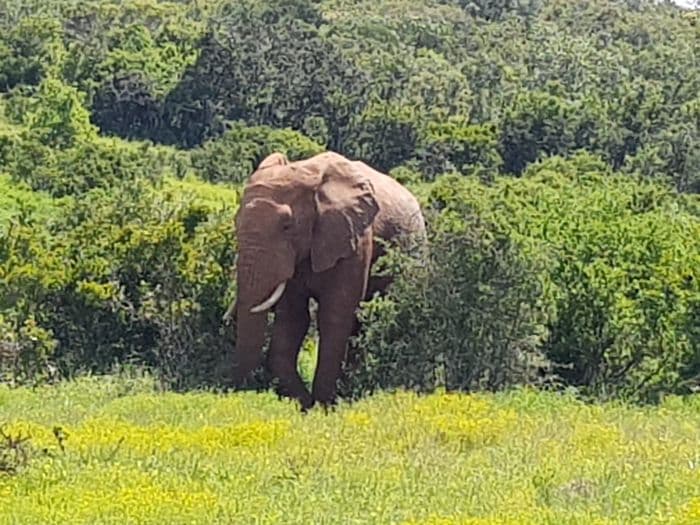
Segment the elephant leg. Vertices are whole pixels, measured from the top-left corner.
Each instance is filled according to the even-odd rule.
[[[303,410],[310,408],[313,404],[313,399],[303,382],[298,372],[297,365],[298,354],[309,327],[310,321],[308,306],[308,297],[301,294],[295,294],[290,289],[277,306],[270,347],[268,354],[268,366],[272,375],[278,380],[277,389],[278,394],[294,398],[299,401]]]
[[[347,374],[351,374],[361,366],[364,356],[362,350],[357,343],[350,343],[348,346],[344,366],[344,370]],[[368,301],[377,293],[381,296],[392,280],[392,277],[382,276],[370,276],[368,280],[367,289],[363,300]],[[350,337],[351,340],[358,336],[361,330],[361,325],[355,317]],[[343,377],[344,381],[348,377]]]
[[[314,399],[325,405],[334,404],[337,393],[337,382],[341,375],[343,363],[348,349],[348,341],[358,328],[356,311],[366,291],[367,278],[361,266],[352,266],[350,260],[346,260],[347,266],[343,270],[343,262],[339,266],[339,274],[324,289],[319,298],[318,323],[319,335],[319,344],[318,361],[312,390]]]
[[[330,405],[335,402],[337,387],[337,381],[341,374],[342,366],[346,351],[347,344],[353,328],[352,319],[344,315],[338,315],[320,306],[319,311],[319,344],[318,361],[312,389],[314,399],[324,405]]]

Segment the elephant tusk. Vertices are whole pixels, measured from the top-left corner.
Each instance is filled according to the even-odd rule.
[[[225,313],[222,318],[222,320],[225,324],[229,324],[230,323],[233,316],[233,314],[236,308],[236,300],[234,299]]]
[[[251,308],[250,311],[252,313],[259,313],[269,309],[276,304],[282,295],[286,287],[286,281],[282,281],[273,292],[268,299],[258,305]]]

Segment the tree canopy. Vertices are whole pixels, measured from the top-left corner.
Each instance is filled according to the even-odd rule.
[[[454,388],[492,387],[547,378],[597,394],[651,399],[667,391],[686,392],[700,385],[700,200],[700,25],[698,11],[649,0],[68,0],[5,0],[0,8],[0,314],[0,380],[27,381],[59,370],[67,375],[133,361],[158,368],[167,384],[185,386],[211,380],[215,364],[233,343],[220,324],[221,313],[235,293],[230,273],[237,247],[232,225],[240,184],[266,154],[279,150],[295,160],[329,148],[364,161],[406,183],[422,197],[436,250],[424,267],[400,262],[402,279],[387,299],[366,306],[363,315],[370,321],[358,340],[371,354],[353,389],[401,384],[425,388],[440,370]],[[409,379],[389,365],[403,359]],[[457,292],[443,274],[460,281]]]

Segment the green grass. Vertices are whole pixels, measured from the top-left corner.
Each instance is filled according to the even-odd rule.
[[[314,523],[549,524],[698,523],[700,519],[700,397],[668,400],[659,408],[585,405],[569,397],[525,391],[498,395],[438,395],[382,394],[326,415],[319,409],[303,417],[292,404],[270,394],[156,393],[149,380],[90,379],[45,388],[12,390],[0,387],[0,420],[7,436],[31,436],[21,447],[29,451],[27,462],[5,445],[0,460],[19,468],[16,473],[0,474],[0,523]]]

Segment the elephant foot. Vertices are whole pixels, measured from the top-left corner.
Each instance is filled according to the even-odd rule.
[[[306,413],[315,405],[315,400],[305,387],[301,386],[298,388],[290,388],[280,385],[277,378],[274,388],[277,395],[278,399],[286,398],[298,401],[302,413]]]
[[[313,395],[314,403],[322,407],[325,414],[327,414],[336,410],[338,404],[337,397],[336,393],[330,394],[331,393],[320,395],[317,393]]]
[[[299,399],[300,411],[304,415],[308,414],[315,404],[315,401],[309,396],[309,400],[303,400]]]

